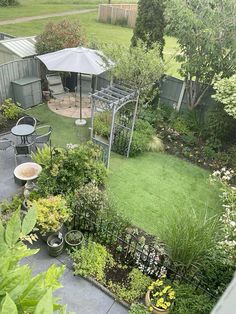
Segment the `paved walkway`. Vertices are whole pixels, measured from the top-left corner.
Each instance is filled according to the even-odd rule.
[[[53,263],[57,265],[65,264],[67,266],[61,280],[64,287],[60,289],[54,294],[60,297],[63,304],[67,304],[68,311],[73,311],[77,314],[126,314],[128,313],[127,309],[122,306],[112,298],[95,286],[86,280],[78,276],[73,276],[72,264],[66,252],[57,258],[53,258],[48,255],[45,244],[39,240],[34,244],[34,248],[40,248],[40,250],[37,254],[24,259],[21,263],[28,264],[33,268],[33,275],[45,270]],[[22,186],[15,183],[13,173],[15,165],[14,151],[10,148],[5,152],[0,150],[0,201],[10,197],[17,193],[22,192]],[[7,134],[2,137],[13,138],[11,134]],[[21,160],[21,162],[27,161],[29,160]]]
[[[0,21],[0,25],[16,24],[17,23],[28,22],[30,21],[44,19],[54,17],[66,16],[80,14],[94,12],[98,10],[96,9],[80,9],[82,10],[64,11],[66,12],[56,13],[52,13],[43,15],[27,17],[24,17],[13,19],[8,20]]]

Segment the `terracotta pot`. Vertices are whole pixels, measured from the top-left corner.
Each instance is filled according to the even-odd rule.
[[[153,309],[152,314],[169,314],[169,309],[166,309],[168,310],[158,308],[151,303],[150,296],[150,290],[148,290],[145,296],[145,303],[147,307],[150,307],[150,305]]]

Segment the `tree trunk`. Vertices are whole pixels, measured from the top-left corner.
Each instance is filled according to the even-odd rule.
[[[191,111],[192,110],[197,107],[200,103],[205,94],[209,88],[210,85],[201,86],[201,85],[197,79],[194,81],[190,78],[186,78],[185,80],[186,84],[186,88],[188,103],[188,107]]]

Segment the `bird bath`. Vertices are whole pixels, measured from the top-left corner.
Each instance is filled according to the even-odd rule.
[[[42,170],[42,168],[39,164],[31,162],[27,162],[19,165],[15,168],[14,173],[15,177],[19,179],[20,180],[27,181],[25,185],[24,191],[25,203],[30,193],[35,187],[35,185],[33,181],[34,179],[38,178],[38,177]]]

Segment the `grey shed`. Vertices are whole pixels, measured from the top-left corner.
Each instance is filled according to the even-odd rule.
[[[35,43],[36,43],[35,37],[21,37],[19,38],[13,38],[4,40],[0,40],[0,64],[3,64],[8,62],[27,58],[32,57],[36,55]]]

